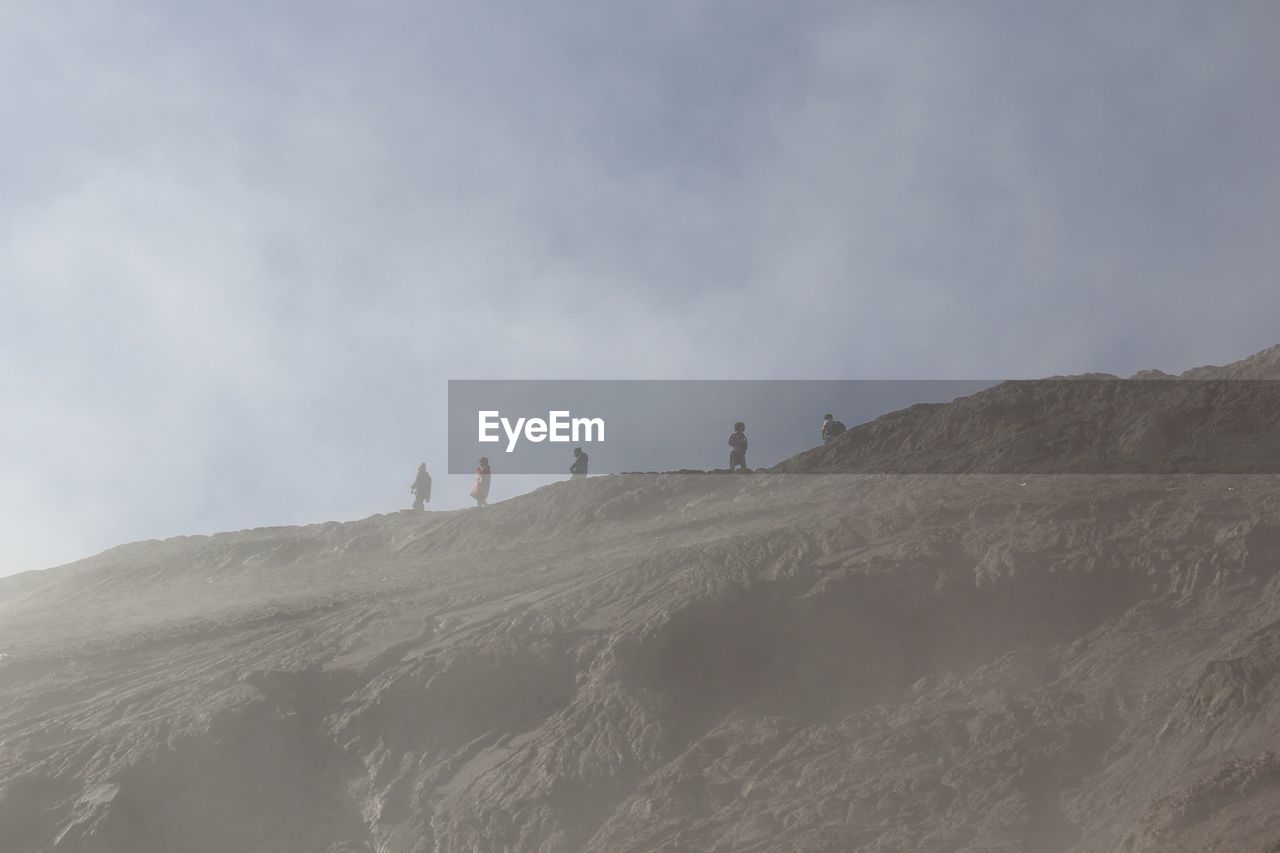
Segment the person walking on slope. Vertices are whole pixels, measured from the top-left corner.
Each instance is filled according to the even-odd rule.
[[[572,464],[569,470],[572,479],[577,479],[586,478],[588,471],[588,455],[580,447],[574,448],[573,453],[575,460]]]
[[[745,424],[737,421],[734,425],[734,432],[729,436],[728,443],[731,449],[729,459],[729,470],[731,474],[740,466],[742,472],[747,474],[746,456],[748,445],[747,437],[745,435]]]
[[[488,457],[481,457],[476,472],[476,480],[470,494],[477,502],[478,507],[487,507],[487,498],[489,494],[491,477],[491,471]]]
[[[835,420],[833,415],[829,413],[824,415],[824,419],[821,428],[821,436],[824,443],[829,442],[846,431],[846,427],[842,422]]]
[[[418,466],[415,480],[409,489],[415,496],[413,509],[420,511],[425,509],[424,504],[430,501],[432,480],[427,470],[425,461]]]

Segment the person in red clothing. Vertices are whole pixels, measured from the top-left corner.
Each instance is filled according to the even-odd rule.
[[[491,477],[491,471],[488,457],[481,457],[476,472],[476,480],[470,494],[477,502],[478,507],[487,507],[487,498],[489,494]]]

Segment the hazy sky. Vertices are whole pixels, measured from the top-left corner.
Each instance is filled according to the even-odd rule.
[[[467,486],[443,477],[446,380],[451,377],[958,378],[1187,367],[1233,360],[1280,341],[1280,109],[1280,4],[1273,2],[605,2],[75,2],[0,0],[0,574],[59,563],[130,539],[349,517],[402,508],[418,460],[438,469],[437,503],[460,506]]]

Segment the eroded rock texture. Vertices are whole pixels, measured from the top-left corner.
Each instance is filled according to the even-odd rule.
[[[126,545],[75,565],[0,580],[0,851],[571,851],[1075,851],[1280,850],[1280,476],[1229,473],[859,475],[831,473],[805,458],[764,474],[602,477],[556,485],[482,511],[377,516],[360,522],[262,530]],[[961,424],[980,404],[970,398],[928,421]],[[1240,411],[1216,423],[1239,428]]]

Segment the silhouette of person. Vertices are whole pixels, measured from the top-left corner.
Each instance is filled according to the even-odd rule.
[[[413,510],[425,510],[424,504],[430,501],[432,481],[424,462],[418,466],[416,477],[409,491],[415,495]]]
[[[734,425],[734,432],[729,436],[728,443],[730,447],[729,468],[731,473],[740,468],[743,473],[747,473],[746,456],[748,445],[747,437],[745,435],[745,424],[737,421]]]
[[[586,478],[588,471],[588,455],[579,447],[573,449],[573,453],[575,460],[570,467],[569,470],[572,479],[577,479]]]
[[[832,440],[846,431],[846,427],[842,422],[835,420],[833,415],[829,413],[823,416],[824,418],[821,429],[822,442],[826,443]]]
[[[487,507],[487,499],[490,490],[491,472],[489,461],[487,457],[481,457],[476,472],[476,480],[470,494],[477,502],[478,507]]]

